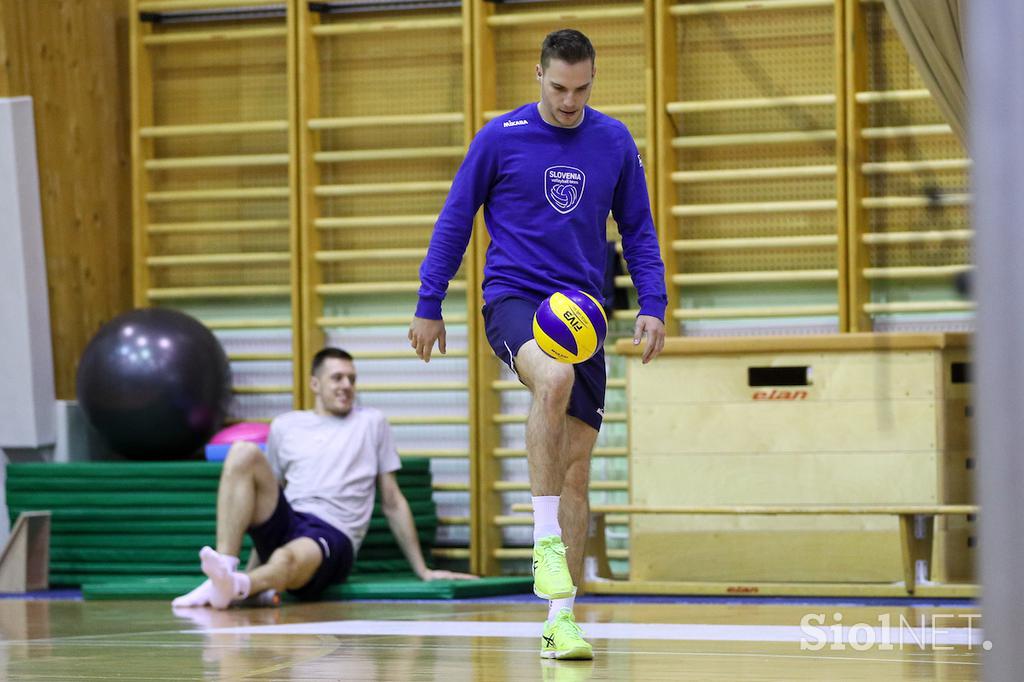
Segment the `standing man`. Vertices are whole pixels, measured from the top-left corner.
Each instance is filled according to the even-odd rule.
[[[491,121],[477,134],[457,175],[434,230],[427,255],[420,269],[419,301],[408,336],[419,357],[428,362],[435,342],[442,355],[447,350],[441,307],[449,282],[459,267],[471,235],[474,216],[481,205],[490,237],[483,282],[485,332],[494,351],[532,392],[526,439],[534,515],[534,592],[551,603],[542,638],[541,657],[563,659],[590,659],[593,655],[573,617],[573,599],[581,577],[589,514],[588,491],[591,453],[602,422],[606,381],[604,350],[582,364],[565,365],[545,355],[532,338],[532,317],[539,303],[557,289],[580,289],[600,300],[605,275],[606,221],[610,211],[618,224],[628,267],[639,294],[640,313],[635,323],[634,344],[647,337],[644,364],[663,349],[666,296],[664,274],[640,156],[627,126],[586,106],[596,73],[594,48],[584,34],[566,28],[545,37],[536,71],[541,98]]]
[[[222,469],[217,498],[216,549],[204,547],[199,551],[201,569],[208,579],[193,591],[174,600],[175,607],[211,606],[222,610],[251,596],[261,604],[272,603],[275,595],[286,590],[302,600],[317,600],[325,589],[346,579],[369,525],[377,487],[381,495],[381,505],[392,532],[415,573],[423,580],[474,578],[464,574],[429,569],[424,562],[411,511],[393,473],[402,467],[385,416],[376,409],[355,406],[356,369],[351,354],[330,346],[319,351],[312,361],[310,387],[315,397],[314,410],[288,412],[272,420],[266,455],[253,443],[235,442],[229,452]],[[252,536],[254,551],[249,571],[239,571],[239,553],[245,532]]]

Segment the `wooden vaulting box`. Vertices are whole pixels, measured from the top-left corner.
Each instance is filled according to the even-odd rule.
[[[972,502],[968,338],[961,334],[850,334],[830,336],[711,339],[671,338],[663,355],[651,365],[629,362],[631,502],[638,505],[853,504],[939,504]],[[893,582],[901,579],[899,530],[895,516],[668,516],[634,515],[631,521],[631,580],[732,581]],[[939,583],[972,581],[973,518],[940,515],[936,520],[934,549],[928,578]]]

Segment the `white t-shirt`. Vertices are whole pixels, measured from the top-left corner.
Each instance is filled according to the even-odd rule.
[[[267,444],[267,456],[276,477],[283,485],[286,498],[295,510],[314,514],[346,534],[357,551],[365,536],[374,506],[377,476],[400,469],[401,465],[388,422],[380,410],[355,406],[347,416],[318,415],[312,411],[292,411],[279,416],[272,421]]]

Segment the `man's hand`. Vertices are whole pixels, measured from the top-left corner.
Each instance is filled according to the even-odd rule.
[[[442,355],[446,354],[446,335],[444,322],[441,318],[437,320],[414,317],[409,329],[408,336],[411,347],[415,349],[417,356],[425,362],[429,362],[434,343],[437,342],[439,351]]]
[[[469,574],[443,570],[437,570],[427,569],[417,577],[424,581],[447,580],[474,580],[479,579],[479,576]]]
[[[635,346],[641,343],[642,338],[646,335],[647,339],[647,345],[642,357],[642,363],[646,364],[660,353],[664,346],[666,332],[662,321],[655,317],[647,315],[639,315],[636,319],[633,342]]]

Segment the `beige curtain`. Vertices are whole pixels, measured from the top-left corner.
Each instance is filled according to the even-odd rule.
[[[964,17],[966,0],[884,0],[887,10],[910,56],[943,114],[961,141],[966,145],[967,110],[964,50]]]

